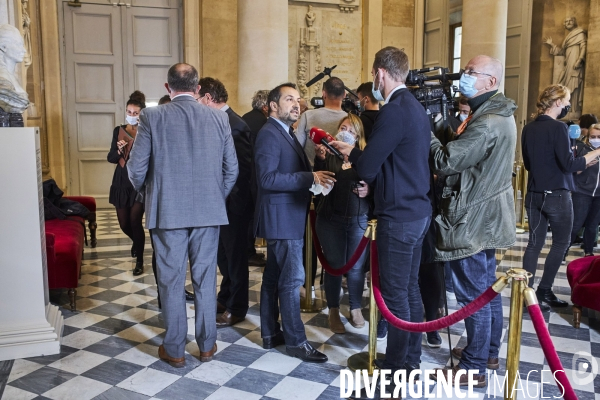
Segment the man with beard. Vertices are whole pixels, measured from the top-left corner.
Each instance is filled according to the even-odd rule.
[[[258,188],[257,200],[255,212],[255,236],[267,239],[267,261],[262,280],[260,309],[261,325],[261,333],[264,348],[268,349],[285,344],[288,355],[310,362],[327,362],[327,356],[316,350],[308,343],[301,318],[298,291],[304,280],[304,272],[302,260],[303,239],[307,214],[311,196],[309,190],[314,184],[333,185],[333,173],[327,171],[311,172],[311,167],[302,147],[296,138],[291,126],[299,117],[299,104],[300,96],[293,83],[285,83],[272,90],[268,95],[269,118],[257,136],[254,156]],[[283,331],[280,330],[278,302],[281,307]]]

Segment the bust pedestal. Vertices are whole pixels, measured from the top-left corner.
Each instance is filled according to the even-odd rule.
[[[58,307],[49,303],[48,295],[45,232],[41,179],[41,160],[38,128],[0,128],[0,168],[3,172],[0,176],[0,222],[0,280],[0,361],[59,353],[63,324],[63,317]]]

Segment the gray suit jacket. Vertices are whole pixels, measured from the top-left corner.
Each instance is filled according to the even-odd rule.
[[[191,96],[178,96],[169,104],[144,109],[140,115],[137,135],[128,162],[129,178],[137,191],[146,186],[145,208],[147,229],[171,229],[212,226],[228,224],[225,201],[237,179],[238,173],[238,164],[227,113],[219,110],[215,110],[200,104]]]

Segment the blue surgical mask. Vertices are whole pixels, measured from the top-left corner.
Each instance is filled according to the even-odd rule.
[[[459,116],[460,121],[465,121],[468,116],[467,114],[460,113]]]
[[[375,75],[373,83],[372,92],[373,95],[377,101],[385,101],[385,100],[381,92],[381,87],[380,87],[377,89],[375,89],[375,84],[377,81],[377,79],[378,71]]]
[[[355,137],[349,132],[347,131],[340,131],[336,136],[336,141],[341,141],[347,143],[351,145],[354,145],[356,141]]]
[[[581,130],[579,125],[575,124],[569,126],[569,135],[571,139],[579,139],[581,135]]]
[[[477,80],[477,77],[469,75],[463,73],[460,78],[459,83],[459,90],[462,94],[468,98],[472,98],[477,94],[478,90],[474,86]]]
[[[139,117],[135,116],[130,116],[126,114],[126,122],[131,125],[137,125],[138,123]]]
[[[600,147],[600,139],[589,139],[589,144],[595,148],[596,148]]]

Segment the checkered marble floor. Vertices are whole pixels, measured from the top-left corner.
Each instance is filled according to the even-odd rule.
[[[156,299],[156,287],[150,264],[151,252],[148,239],[146,249],[146,273],[138,278],[132,275],[133,262],[129,255],[131,243],[120,231],[114,211],[100,211],[98,217],[98,248],[85,248],[84,264],[77,294],[77,312],[69,311],[66,291],[52,293],[51,301],[61,307],[65,320],[61,354],[0,362],[0,399],[107,399],[161,399],[165,400],[190,399],[303,399],[340,399],[340,370],[346,368],[347,357],[367,349],[368,325],[361,329],[354,329],[345,319],[347,334],[335,335],[327,327],[327,310],[317,314],[302,314],[308,338],[313,346],[328,355],[329,362],[322,364],[303,363],[284,354],[281,349],[262,350],[259,323],[259,296],[261,280],[260,268],[250,267],[250,307],[246,320],[235,326],[218,330],[218,352],[211,363],[202,363],[198,360],[199,350],[194,340],[193,305],[188,303],[189,326],[185,368],[175,369],[158,359],[157,352],[164,335],[164,326]],[[568,373],[572,369],[585,370],[585,359],[574,357],[577,352],[590,353],[600,365],[600,314],[585,309],[580,329],[573,329],[570,308],[545,314],[552,340]],[[549,369],[529,318],[525,315],[523,323],[520,372],[524,378],[529,371]],[[442,348],[430,349],[424,342],[421,369],[429,369],[449,364],[448,337],[444,330]],[[499,271],[505,271],[511,266],[520,267],[528,236],[520,234],[516,246],[497,253]],[[544,397],[558,396],[559,392],[554,383],[540,384],[540,373],[532,372],[529,381],[529,393],[518,392],[520,398],[541,398],[540,387]],[[600,400],[600,375],[588,384],[574,386],[579,399]],[[566,278],[566,267],[562,265],[555,282],[554,292],[562,299],[569,300],[570,291]],[[464,323],[460,322],[449,329],[452,346],[467,344]],[[504,329],[498,380],[502,382],[505,370],[507,336]],[[508,323],[510,290],[506,289],[502,294],[506,329]],[[584,254],[574,247],[567,260],[572,260]],[[348,316],[348,299],[345,293],[341,312]],[[487,398],[486,389],[475,390],[479,398]],[[386,340],[378,342],[378,351],[385,352]],[[540,259],[539,270],[549,249],[547,245]],[[457,309],[456,301],[449,301],[450,313]],[[365,296],[363,312],[368,322],[367,300]],[[323,297],[323,293],[317,289],[317,297]],[[497,389],[496,397],[502,397],[501,391]],[[488,392],[493,395],[491,384]]]

